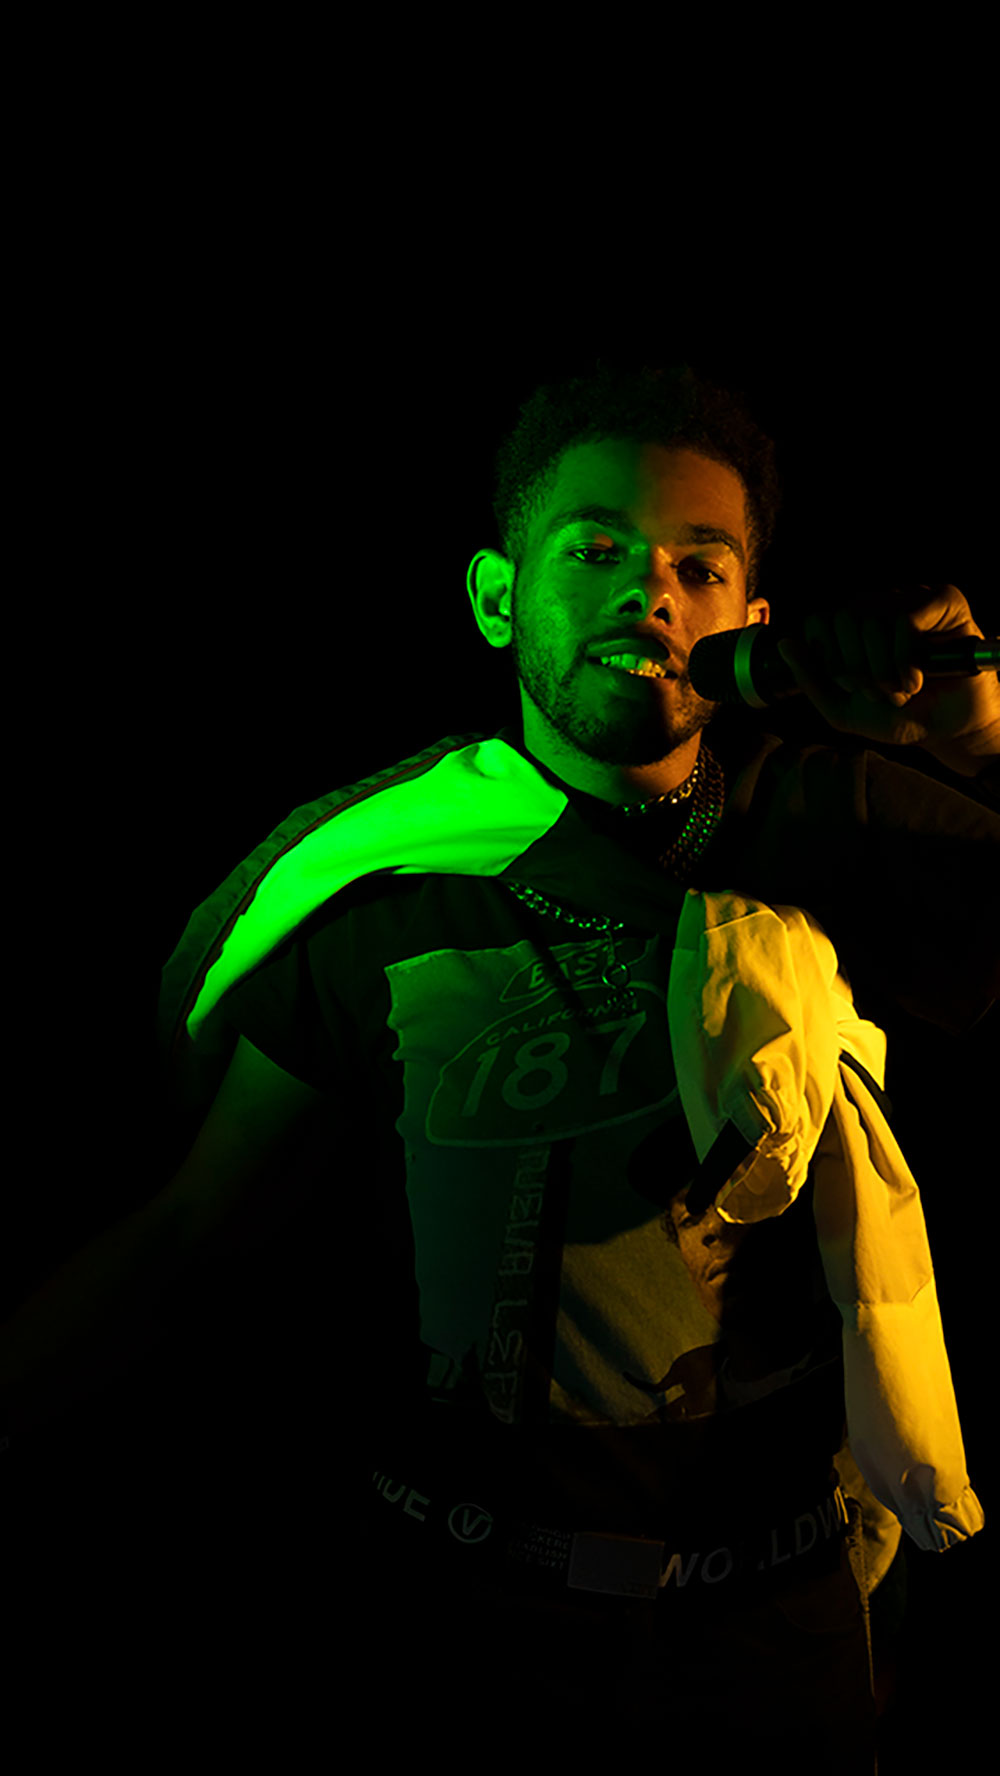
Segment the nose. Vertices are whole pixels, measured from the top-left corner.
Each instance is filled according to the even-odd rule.
[[[675,568],[657,547],[653,552],[653,558],[660,557],[655,566],[652,558],[647,572],[639,571],[631,584],[617,593],[614,600],[616,613],[623,618],[636,618],[643,623],[655,618],[670,628],[676,624],[687,603],[681,581]]]

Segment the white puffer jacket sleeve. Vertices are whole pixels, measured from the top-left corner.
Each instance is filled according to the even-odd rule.
[[[980,1531],[986,1519],[969,1479],[919,1190],[876,1097],[849,1063],[852,1059],[883,1091],[887,1040],[876,1024],[858,1017],[833,945],[816,920],[801,908],[763,904],[734,894],[689,890],[680,916],[668,987],[668,1020],[678,1088],[694,1147],[701,1162],[731,1124],[747,1144],[744,1156],[713,1195],[722,1219],[749,1224],[783,1213],[795,1199],[813,1167],[813,1210],[827,1287],[842,1317],[848,1445],[871,1490],[921,1549],[942,1551]]]

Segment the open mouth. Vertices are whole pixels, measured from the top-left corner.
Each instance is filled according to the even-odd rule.
[[[614,656],[591,661],[596,665],[621,675],[638,678],[675,680],[678,676],[676,671],[659,662],[633,656]]]

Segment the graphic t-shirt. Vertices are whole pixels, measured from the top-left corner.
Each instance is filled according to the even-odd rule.
[[[570,919],[520,895],[518,865],[500,875],[368,873],[327,899],[223,998],[223,1018],[269,1058],[337,1103],[338,1144],[330,1156],[330,1191],[351,1193],[349,1266],[357,1293],[349,1361],[365,1373],[369,1421],[352,1432],[364,1466],[428,1481],[446,1469],[531,1522],[662,1538],[675,1526],[750,1529],[821,1498],[845,1435],[840,1317],[826,1294],[807,1187],[783,1217],[748,1228],[725,1227],[713,1213],[693,1224],[679,1195],[698,1166],[673,1077],[666,992],[683,883],[655,920],[644,921],[642,887],[685,818],[683,806],[626,824],[618,810],[571,790],[557,857],[523,874]],[[997,942],[986,921],[1000,843],[1000,817],[970,795],[860,748],[792,747],[772,739],[722,757],[728,786],[725,817],[693,879],[810,910],[830,935],[862,1016],[868,990],[950,1029],[966,1029],[998,992]],[[620,922],[614,956],[628,968],[634,1008],[608,1012],[608,937],[592,926],[602,876]],[[950,924],[939,912],[960,887],[967,918]],[[519,729],[501,735],[528,759]]]

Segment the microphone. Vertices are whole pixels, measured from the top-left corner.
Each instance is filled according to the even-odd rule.
[[[802,690],[777,648],[783,637],[774,635],[767,624],[758,624],[705,636],[697,641],[689,654],[688,675],[697,694],[705,700],[729,704],[747,704],[759,710]],[[928,676],[973,676],[982,671],[1000,671],[1000,638],[914,636],[908,662]]]

